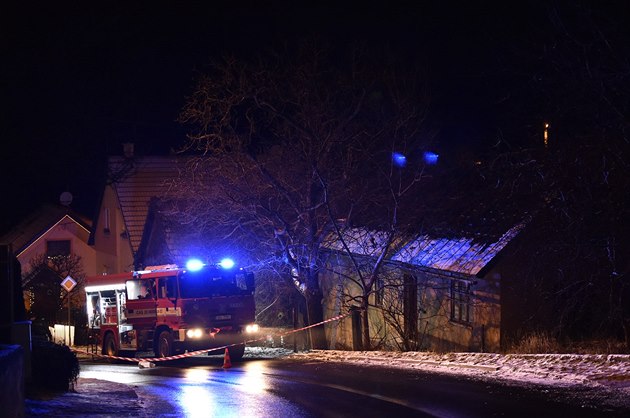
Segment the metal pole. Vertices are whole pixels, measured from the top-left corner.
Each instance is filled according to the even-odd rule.
[[[70,300],[70,292],[67,292],[68,304],[67,302],[68,312],[68,327],[67,325],[68,331],[68,338],[66,344],[68,346],[70,346],[70,311],[71,307]]]

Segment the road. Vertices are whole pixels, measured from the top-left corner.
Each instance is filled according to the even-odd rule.
[[[537,389],[510,386],[470,379],[415,371],[327,362],[316,362],[285,360],[247,360],[228,369],[222,369],[222,359],[217,357],[197,357],[145,369],[125,364],[82,363],[81,378],[106,380],[131,385],[141,399],[145,416],[186,417],[443,417],[554,417],[561,416],[582,417],[627,416],[628,411],[605,410],[596,404],[585,402],[586,397],[574,390],[541,388]]]

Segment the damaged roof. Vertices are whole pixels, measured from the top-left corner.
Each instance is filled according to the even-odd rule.
[[[523,221],[509,229],[494,242],[485,242],[470,238],[448,238],[432,237],[426,234],[414,235],[394,238],[388,245],[390,234],[380,231],[374,231],[364,228],[349,228],[343,231],[343,239],[348,249],[352,254],[364,256],[378,256],[389,246],[392,255],[387,259],[419,267],[468,275],[476,275],[510,242],[514,239],[525,226],[527,222]],[[340,251],[346,251],[341,239],[331,239],[324,245],[329,249]]]

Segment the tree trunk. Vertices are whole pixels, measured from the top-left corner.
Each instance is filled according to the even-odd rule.
[[[362,321],[363,343],[363,350],[370,350],[372,349],[371,345],[369,325],[368,310],[368,295],[364,295],[363,300],[361,305],[362,311]]]
[[[626,349],[630,351],[630,318],[625,318],[623,319],[622,320],[622,326],[624,333],[624,337],[626,348]]]
[[[318,286],[314,288],[309,288],[306,292],[305,296],[306,302],[307,319],[308,325],[315,324],[324,321],[322,303],[323,295]],[[312,346],[313,349],[327,349],[326,338],[325,339],[324,325],[320,325],[309,329],[309,333]]]

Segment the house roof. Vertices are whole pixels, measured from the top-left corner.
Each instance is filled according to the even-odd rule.
[[[0,242],[7,244],[11,244],[13,252],[18,255],[22,252],[54,226],[66,219],[77,224],[90,231],[92,224],[91,220],[77,213],[67,206],[48,204],[43,206],[31,213],[12,229],[0,237]]]
[[[499,238],[493,242],[486,242],[480,241],[476,238],[450,238],[432,237],[426,234],[412,235],[397,238],[390,244],[391,252],[390,260],[419,267],[468,275],[476,275],[510,242],[514,239],[525,226],[527,222],[521,222],[509,229]],[[378,231],[374,231],[364,228],[350,228],[343,231],[343,238],[348,249],[352,254],[374,257],[380,255],[387,246],[388,233]],[[340,239],[331,239],[324,244],[327,248],[338,251],[346,251]]]
[[[170,156],[155,156],[127,158],[120,156],[109,157],[108,164],[108,181],[112,186],[117,196],[132,250],[135,256],[140,245],[149,209],[149,204],[152,198],[168,195],[168,181],[177,177],[185,165],[188,159],[184,157]]]
[[[391,258],[392,260],[423,267],[469,275],[476,275],[510,242],[515,238],[524,227],[526,223],[522,222],[509,229],[496,241],[489,243],[480,242],[470,238],[435,238],[425,235],[418,236],[410,240],[399,249]]]

